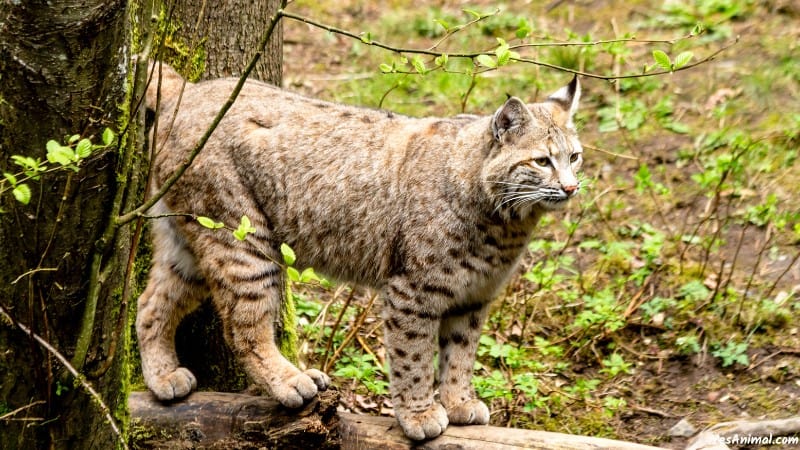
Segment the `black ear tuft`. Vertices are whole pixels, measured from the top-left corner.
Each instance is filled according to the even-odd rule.
[[[492,120],[492,130],[493,136],[496,141],[500,142],[502,136],[506,133],[517,129],[526,123],[531,117],[526,105],[518,97],[510,97],[495,113]]]

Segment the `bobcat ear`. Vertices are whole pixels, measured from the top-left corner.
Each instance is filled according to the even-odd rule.
[[[526,106],[518,97],[509,97],[507,101],[496,111],[492,119],[491,126],[493,136],[496,141],[500,142],[503,135],[508,132],[517,130],[531,119],[531,115]]]
[[[576,75],[568,85],[561,88],[547,98],[546,102],[551,102],[559,106],[563,111],[567,113],[565,124],[568,127],[573,127],[573,116],[577,110],[581,93],[580,84]]]

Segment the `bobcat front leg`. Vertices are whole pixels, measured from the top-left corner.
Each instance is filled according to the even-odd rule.
[[[469,424],[488,424],[490,413],[488,407],[480,400],[475,397],[474,389],[471,382],[477,347],[482,327],[488,311],[488,305],[476,305],[476,310],[450,315],[446,312],[442,318],[439,336],[440,397],[451,423],[464,425]]]
[[[383,312],[385,323],[385,344],[390,360],[390,388],[396,416],[405,434],[411,439],[418,440],[439,436],[446,429],[448,422],[446,411],[440,403],[434,399],[433,384],[434,373],[433,364],[436,335],[439,325],[438,317],[425,307],[431,305],[406,279],[392,279],[384,291],[385,306]]]

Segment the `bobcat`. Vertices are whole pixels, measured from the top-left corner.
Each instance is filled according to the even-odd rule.
[[[273,334],[284,283],[279,248],[285,242],[296,251],[298,267],[310,266],[336,279],[379,289],[384,302],[385,346],[391,364],[390,391],[398,421],[408,438],[419,440],[439,436],[449,424],[487,424],[490,410],[475,395],[471,381],[477,343],[490,303],[523,254],[541,213],[563,207],[580,189],[576,173],[582,165],[582,151],[573,122],[581,92],[576,78],[542,102],[531,105],[511,96],[490,116],[461,115],[451,118],[411,118],[384,111],[341,105],[308,98],[250,80],[193,164],[154,208],[154,214],[183,213],[153,220],[153,265],[146,290],[138,300],[137,328],[145,383],[160,400],[184,397],[197,385],[191,371],[179,366],[174,347],[174,333],[181,319],[209,296],[221,316],[226,339],[254,384],[288,407],[298,407],[329,385],[329,376],[315,369],[300,371],[277,351]],[[171,67],[163,65],[148,89],[145,103],[152,110],[160,97],[161,124],[152,139],[156,144],[153,162],[154,185],[162,185],[188,155],[234,87],[236,78],[185,84]],[[186,215],[207,216],[231,225],[247,214],[256,230],[249,238],[252,245],[239,242],[229,233],[205,228]],[[434,356],[438,352],[438,398],[434,391]]]

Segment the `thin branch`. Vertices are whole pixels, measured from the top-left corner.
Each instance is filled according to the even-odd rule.
[[[38,400],[29,404],[16,409],[0,416],[0,421],[11,420],[10,418],[20,412],[38,405],[46,403],[46,402],[42,400]]]
[[[446,30],[446,32],[444,36],[428,49],[429,50],[433,51],[445,41],[451,37],[458,32],[478,22],[497,15],[500,11],[499,7],[498,9],[488,14],[482,14],[466,23],[452,27]]]
[[[494,52],[449,53],[431,49],[418,49],[398,47],[377,41],[365,38],[361,35],[329,25],[318,22],[307,17],[284,11],[280,14],[286,18],[295,20],[331,33],[342,35],[359,41],[366,45],[372,46],[387,50],[395,53],[425,55],[437,57],[446,54],[450,58],[473,59],[481,55],[494,55]],[[606,80],[611,80],[648,77],[668,74],[689,69],[708,62],[712,60],[721,53],[740,41],[738,35],[733,42],[717,50],[710,55],[694,63],[670,70],[664,70],[655,72],[621,75],[605,75],[577,70],[529,58],[511,58],[512,61],[526,63],[549,68],[590,78]],[[564,43],[549,44],[543,43],[538,46],[550,45],[554,46],[565,45]],[[656,43],[669,43],[673,41],[652,40]],[[643,40],[635,42],[651,42]]]
[[[127,450],[128,446],[108,407],[104,402],[102,398],[86,380],[84,376],[77,371],[62,354],[44,339],[37,334],[32,332],[28,327],[14,320],[0,304],[0,314],[5,319],[17,327],[26,334],[32,338],[63,364],[66,369],[77,379],[80,384],[90,395],[97,403],[104,414],[106,419],[117,438],[121,447]]]

